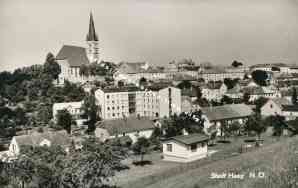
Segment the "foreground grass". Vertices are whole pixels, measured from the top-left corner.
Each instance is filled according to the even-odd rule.
[[[169,162],[162,161],[160,158],[160,154],[155,154],[149,156],[145,159],[152,159],[154,165],[150,165],[143,167],[136,167],[130,164],[130,169],[122,172],[118,173],[114,179],[115,184],[122,187],[126,188],[143,187],[151,185],[169,178],[193,170],[202,168],[207,165],[211,165],[217,161],[219,161],[240,155],[239,152],[239,148],[244,144],[243,140],[248,138],[246,137],[238,137],[234,138],[229,138],[232,142],[229,144],[218,144],[215,146],[208,148],[211,150],[217,150],[218,152],[214,154],[210,157],[191,163],[185,164]],[[267,136],[265,138],[264,146],[270,145],[274,143],[279,142],[275,137]],[[209,172],[208,176],[211,174]],[[283,140],[283,138],[280,139]]]
[[[262,147],[258,150],[243,154],[223,160],[220,160],[211,164],[206,165],[199,168],[188,171],[181,174],[166,178],[153,184],[143,187],[150,188],[197,188],[201,187],[208,188],[276,188],[286,187],[284,188],[298,187],[298,185],[287,185],[288,182],[293,183],[295,175],[291,175],[288,168],[298,164],[298,155],[296,151],[298,152],[298,137],[291,138],[266,146]],[[212,172],[220,173],[224,172],[244,175],[244,179],[233,179],[229,178],[223,179],[211,179],[210,176]],[[249,178],[249,172],[264,172],[265,176],[264,178]]]

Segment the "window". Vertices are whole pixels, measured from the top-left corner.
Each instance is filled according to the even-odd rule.
[[[201,145],[201,147],[205,147],[206,146],[206,142],[202,142]]]
[[[270,108],[273,108],[273,105],[271,103]]]
[[[112,116],[115,117],[115,113],[113,113]]]
[[[108,100],[110,97],[109,95],[106,96]]]
[[[112,107],[112,110],[116,109],[114,108],[116,107]]]
[[[191,147],[191,151],[194,152],[198,151],[197,150],[197,144],[193,144],[189,147]]]
[[[167,144],[166,147],[168,148],[166,148],[168,152],[172,152],[172,144]]]
[[[110,110],[110,107],[107,107],[107,110]]]

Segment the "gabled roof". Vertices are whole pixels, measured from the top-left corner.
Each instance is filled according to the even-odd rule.
[[[201,108],[202,111],[204,115],[206,115],[210,122],[211,121],[220,120],[231,119],[235,119],[245,117],[247,117],[253,114],[252,108],[247,105],[243,104],[232,104],[230,105],[219,106],[211,107],[207,107]]]
[[[53,145],[66,146],[70,144],[71,141],[66,131],[58,131],[54,132],[50,132],[40,133],[35,132],[31,134],[27,135],[16,136],[14,137],[19,146],[26,145],[35,146],[39,146],[40,143],[45,139],[50,141],[52,146]]]
[[[188,145],[189,145],[202,142],[206,141],[210,138],[209,137],[203,134],[195,133],[196,134],[182,135],[181,135],[169,138],[168,140],[174,140],[181,143]]]
[[[282,111],[293,112],[298,112],[298,105],[282,105]]]
[[[111,120],[106,120],[102,122],[99,126],[101,128],[102,128],[106,129],[109,133],[110,135],[114,135],[118,134],[134,132],[138,131],[154,129],[155,126],[153,121],[147,118],[142,117],[138,118],[130,117],[128,118],[119,119]]]
[[[57,56],[56,57],[57,60],[67,60],[70,66],[77,67],[78,67],[84,64],[88,64],[89,62],[88,57],[87,57],[85,48],[76,46],[68,45],[63,45],[63,46],[60,50]]]
[[[225,84],[221,82],[210,82],[206,84],[205,87],[205,88],[210,89],[219,89]]]
[[[282,107],[284,105],[290,105],[291,103],[292,102],[285,98],[272,98],[271,100],[280,107]]]

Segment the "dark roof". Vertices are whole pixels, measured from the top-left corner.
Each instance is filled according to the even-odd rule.
[[[134,132],[139,131],[151,129],[154,129],[155,126],[153,121],[147,118],[142,117],[140,118],[130,117],[130,118],[110,120],[106,120],[102,122],[99,126],[100,127],[106,129],[109,133],[111,135],[126,133]]]
[[[285,98],[272,98],[271,100],[275,103],[280,107],[282,107],[284,105],[290,105],[291,103],[292,102]]]
[[[71,141],[66,131],[57,131],[55,132],[49,132],[41,133],[35,132],[31,134],[27,135],[16,136],[13,138],[15,138],[18,145],[26,145],[37,146],[45,139],[49,140],[51,143],[51,145],[67,146],[68,145],[72,142]]]
[[[220,89],[221,87],[224,83],[220,82],[210,82],[206,84],[206,87],[209,89]]]
[[[168,83],[164,82],[166,83],[155,83],[146,87],[147,90],[156,91],[158,91],[165,88],[169,87],[173,87],[172,83]]]
[[[282,110],[285,111],[294,112],[298,112],[298,105],[282,105]]]
[[[70,66],[80,66],[84,64],[88,64],[89,62],[88,58],[87,57],[85,48],[76,46],[67,45],[63,45],[63,46],[56,57],[57,60],[67,60]]]
[[[196,134],[182,135],[181,135],[169,138],[169,140],[174,140],[184,144],[189,145],[191,144],[203,142],[209,139],[209,137],[203,134],[195,133]]]
[[[135,86],[130,86],[126,87],[124,86],[122,87],[106,87],[102,89],[105,93],[121,92],[129,92],[138,91],[141,89]]]
[[[253,112],[250,106],[243,104],[233,104],[229,105],[219,106],[211,107],[207,107],[201,108],[202,112],[206,115],[210,122],[211,121],[221,120],[230,119],[235,119],[245,117],[247,117],[253,114]]]
[[[87,41],[98,41],[98,39],[97,35],[95,31],[94,21],[93,20],[93,16],[91,12],[90,14],[89,29],[89,31],[86,38]]]
[[[192,89],[182,89],[181,92],[182,97],[183,96],[196,97],[197,95],[195,89],[190,90]]]

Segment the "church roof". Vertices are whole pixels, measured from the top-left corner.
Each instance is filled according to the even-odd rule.
[[[95,31],[95,28],[93,18],[92,13],[90,13],[89,29],[86,39],[88,41],[98,41],[98,39],[97,35]]]
[[[57,56],[56,57],[57,60],[67,60],[69,64],[71,67],[80,66],[83,64],[88,64],[89,62],[88,57],[87,57],[85,48],[76,46],[67,45],[63,45],[63,46],[60,50]]]

